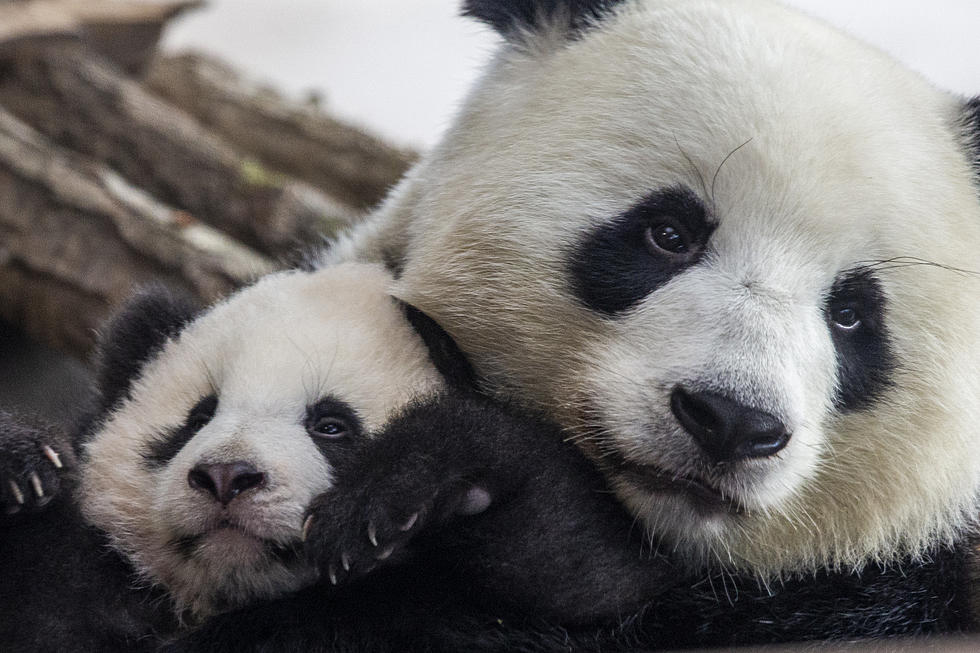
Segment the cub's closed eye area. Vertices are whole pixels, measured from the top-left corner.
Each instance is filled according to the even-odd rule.
[[[142,457],[146,465],[152,468],[161,467],[170,462],[193,437],[213,419],[218,406],[218,396],[213,394],[202,398],[189,410],[184,422],[180,427],[162,432],[159,437],[148,444],[142,453]]]

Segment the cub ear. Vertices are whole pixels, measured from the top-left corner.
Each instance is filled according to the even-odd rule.
[[[450,387],[456,389],[477,390],[476,374],[468,360],[455,342],[443,328],[430,317],[412,305],[397,300],[402,306],[408,320],[424,342],[428,350],[430,359]]]
[[[144,364],[163,346],[167,339],[177,334],[199,312],[195,303],[189,296],[179,294],[161,285],[150,285],[137,292],[109,321],[101,330],[96,353],[96,367],[103,411],[109,409],[127,395],[131,384]]]
[[[519,37],[522,32],[535,32],[547,25],[553,25],[559,21],[572,33],[583,30],[624,0],[464,0],[462,10],[463,14],[477,19],[491,26],[509,41]]]

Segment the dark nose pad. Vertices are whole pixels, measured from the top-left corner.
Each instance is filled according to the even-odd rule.
[[[670,401],[671,410],[684,429],[689,433],[713,462],[720,463],[772,456],[786,446],[791,437],[780,420],[768,413],[746,406],[720,394],[709,392],[693,392],[677,386],[672,393]]]
[[[240,494],[263,484],[265,480],[265,475],[257,470],[249,463],[239,461],[230,463],[198,464],[188,472],[188,483],[193,488],[206,491],[212,495],[217,501],[226,506],[236,497]]]

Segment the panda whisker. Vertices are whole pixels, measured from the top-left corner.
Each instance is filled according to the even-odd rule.
[[[721,162],[713,175],[709,197],[712,205],[716,205],[715,194],[716,182],[721,171],[725,165],[737,152],[750,143],[753,139],[751,136],[750,138],[732,150]]]
[[[884,271],[884,272],[911,267],[925,266],[938,268],[958,274],[970,276],[980,276],[980,271],[975,271],[912,256],[898,256],[892,258],[875,261],[862,261],[852,269],[857,272],[864,271]]]
[[[680,145],[678,138],[675,133],[674,138],[675,144],[678,150],[687,162],[692,172],[694,172],[698,179],[703,193],[705,197],[713,201],[706,185],[705,179],[700,169]]]

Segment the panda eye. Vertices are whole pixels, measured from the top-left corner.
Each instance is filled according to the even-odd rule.
[[[310,434],[314,436],[336,439],[346,436],[350,430],[347,423],[344,419],[334,416],[324,416],[317,419],[308,429]]]
[[[645,239],[648,247],[652,253],[665,253],[669,255],[687,255],[691,249],[689,236],[681,228],[669,223],[663,223],[646,228]]]
[[[842,307],[833,311],[831,315],[834,325],[840,329],[847,330],[854,330],[862,324],[859,313],[852,307]]]
[[[196,433],[212,420],[216,411],[218,400],[215,395],[211,395],[202,399],[193,407],[189,413],[185,423],[185,428],[191,433]]]
[[[347,403],[330,396],[321,399],[315,404],[308,406],[304,423],[307,433],[313,438],[321,442],[345,440],[358,434],[361,429],[361,424],[355,411]]]

